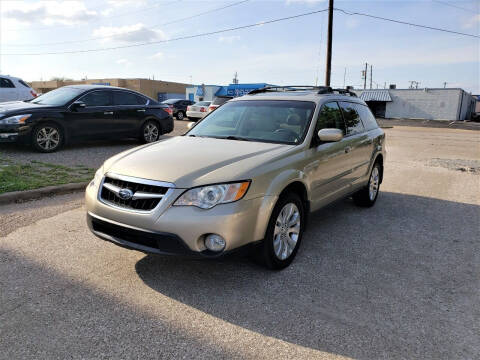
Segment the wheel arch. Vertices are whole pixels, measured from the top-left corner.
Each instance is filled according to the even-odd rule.
[[[380,183],[384,182],[383,181],[384,167],[384,158],[382,153],[378,153],[376,157],[375,158],[374,162],[372,164],[372,168],[375,163],[379,163],[380,167]]]
[[[33,125],[33,129],[35,129],[39,126],[43,125],[47,123],[52,123],[59,127],[63,133],[63,144],[67,143],[69,139],[69,133],[66,126],[60,121],[58,119],[46,117],[45,117],[38,119]],[[33,132],[32,130],[31,135],[32,136],[31,141],[33,141],[34,131]]]

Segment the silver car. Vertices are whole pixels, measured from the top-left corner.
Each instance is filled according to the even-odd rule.
[[[385,156],[385,136],[366,104],[352,93],[327,87],[296,87],[265,87],[226,103],[197,123],[184,135],[129,150],[108,159],[98,171],[86,191],[87,220],[91,231],[99,237],[124,247],[149,253],[195,255],[206,257],[216,257],[247,246],[271,269],[280,269],[289,265],[296,255],[304,233],[308,214],[340,198],[352,196],[356,204],[369,207],[375,203],[383,176]]]

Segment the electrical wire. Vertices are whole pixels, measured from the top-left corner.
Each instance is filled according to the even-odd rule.
[[[451,30],[423,25],[402,21],[383,17],[357,12],[351,12],[338,8],[334,8],[334,10],[339,11],[347,15],[355,15],[367,17],[385,21],[407,25],[415,27],[423,28],[449,33],[465,36],[471,37],[480,38],[480,36],[472,34],[459,32]]]
[[[108,35],[79,40],[74,40],[55,42],[44,43],[20,44],[16,44],[6,45],[4,46],[13,47],[39,46],[57,45],[65,44],[86,42],[98,40],[115,37],[119,35],[126,35],[137,32],[137,30],[132,31],[124,32],[120,34],[116,34]],[[201,16],[222,10],[242,4],[251,1],[249,0],[243,0],[224,6],[205,11],[200,13],[185,17],[169,21],[164,23],[154,25],[147,28],[149,29],[154,29],[159,27],[168,25],[192,19]]]
[[[188,35],[170,39],[138,43],[127,45],[111,47],[79,50],[62,51],[52,52],[24,53],[3,53],[2,56],[26,56],[49,55],[66,54],[85,53],[120,49],[137,47],[156,44],[165,43],[208,36],[228,32],[260,26],[279,22],[303,17],[327,11],[329,9],[324,9],[322,10],[318,10],[287,17],[279,18],[266,21],[257,22],[257,23],[240,26],[192,35]]]

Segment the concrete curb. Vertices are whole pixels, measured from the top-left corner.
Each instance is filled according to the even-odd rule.
[[[89,182],[83,182],[81,183],[73,183],[55,186],[50,186],[37,189],[22,191],[8,192],[10,193],[0,194],[0,204],[4,204],[27,201],[37,199],[54,195],[57,195],[75,192],[84,191]]]

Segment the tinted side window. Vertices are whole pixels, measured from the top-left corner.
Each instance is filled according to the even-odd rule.
[[[378,128],[378,125],[375,118],[370,110],[367,106],[360,104],[355,104],[355,107],[361,118],[364,126],[367,131],[370,130]]]
[[[135,95],[137,100],[137,104],[142,105],[146,105],[147,101],[147,99],[141,96],[137,95]]]
[[[10,79],[4,78],[0,78],[0,87],[3,88],[15,88],[14,84],[13,83]]]
[[[340,102],[340,105],[347,129],[347,135],[352,135],[360,133],[364,131],[364,128],[359,115],[355,107],[355,104],[347,102]]]
[[[315,135],[320,130],[326,128],[332,128],[341,129],[345,135],[346,132],[345,125],[339,106],[336,102],[330,102],[323,105],[318,116],[317,125],[316,123]]]
[[[138,102],[137,97],[135,94],[123,91],[114,91],[113,94],[113,101],[114,105],[138,105]]]
[[[94,91],[84,96],[80,99],[79,100],[83,102],[88,106],[94,107],[95,106],[107,106],[111,104],[110,97],[110,95],[108,91]]]
[[[20,79],[21,80],[18,80],[19,83],[25,87],[30,88],[30,86],[24,82],[24,81]]]

